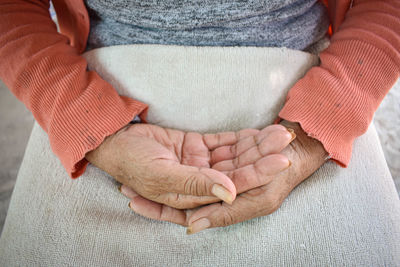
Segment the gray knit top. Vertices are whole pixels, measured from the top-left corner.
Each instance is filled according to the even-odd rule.
[[[87,50],[106,46],[126,44],[168,44],[206,46],[259,46],[282,47],[304,50],[325,36],[329,23],[326,8],[318,0],[186,0],[85,0],[91,23]]]

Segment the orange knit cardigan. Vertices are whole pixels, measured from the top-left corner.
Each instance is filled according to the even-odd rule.
[[[11,90],[31,111],[37,121],[48,134],[51,146],[72,178],[80,176],[84,171],[88,163],[85,159],[85,154],[100,145],[104,138],[114,133],[128,123],[138,114],[145,121],[148,105],[134,99],[118,95],[114,88],[93,71],[87,71],[87,62],[80,55],[85,49],[89,31],[89,19],[83,0],[53,0],[58,19],[61,34],[57,32],[56,26],[49,16],[49,0],[0,0],[0,77]],[[309,135],[321,141],[331,158],[343,166],[347,166],[351,156],[352,144],[355,138],[361,135],[366,131],[375,111],[385,95],[399,77],[400,67],[400,0],[327,0],[332,26],[333,34],[330,46],[320,55],[321,65],[313,68],[289,91],[285,105],[279,114],[281,118],[298,122]]]

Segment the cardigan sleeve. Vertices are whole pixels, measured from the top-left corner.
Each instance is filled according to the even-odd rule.
[[[400,76],[400,1],[396,0],[355,0],[352,7],[347,13],[345,19],[336,33],[332,36],[330,46],[320,54],[321,65],[309,70],[304,77],[295,84],[288,93],[285,105],[279,114],[280,118],[299,123],[303,129],[310,136],[320,141],[333,160],[343,167],[347,167],[351,157],[353,140],[366,132],[376,110],[384,97]]]
[[[0,77],[10,89],[26,106],[33,114],[36,120],[48,135],[52,150],[59,159],[71,177],[76,178],[84,172],[88,163],[85,159],[85,154],[100,145],[104,139],[129,123],[139,113],[144,122],[147,111],[147,105],[131,98],[119,96],[112,86],[100,78],[98,74],[92,71],[87,71],[87,62],[71,44],[67,37],[59,33],[49,14],[49,0],[0,0]]]

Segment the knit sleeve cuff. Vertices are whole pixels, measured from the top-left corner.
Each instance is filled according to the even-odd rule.
[[[98,105],[104,105],[102,114],[96,114],[85,116],[79,121],[77,120],[75,124],[79,124],[75,128],[65,129],[69,137],[60,140],[53,135],[49,134],[50,142],[55,153],[59,158],[71,178],[76,178],[80,176],[84,173],[89,162],[85,158],[86,153],[98,147],[103,142],[105,138],[113,134],[131,122],[133,117],[138,116],[145,118],[147,113],[148,106],[145,104],[130,98],[120,96],[116,97],[106,97],[104,104],[98,103]]]

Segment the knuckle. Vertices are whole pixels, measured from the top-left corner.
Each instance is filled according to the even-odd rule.
[[[192,191],[196,190],[195,185],[195,184],[194,180],[192,176],[190,176],[186,178],[184,182],[183,189],[185,193],[189,193],[191,194],[195,193]]]
[[[206,186],[203,180],[199,179],[195,175],[191,175],[187,177],[184,183],[184,192],[187,194],[198,196],[204,195],[206,192]]]
[[[241,156],[239,155],[240,156],[236,156],[233,160],[233,164],[235,168],[237,168],[241,167]]]
[[[159,219],[163,221],[171,221],[170,215],[171,213],[170,214],[171,210],[171,207],[164,205],[162,205],[160,210]]]
[[[231,225],[235,223],[235,220],[233,215],[230,210],[225,210],[224,215],[223,213],[221,224],[222,222],[222,226],[226,226]]]
[[[237,156],[237,143],[235,144],[230,146],[230,151],[232,155]]]

